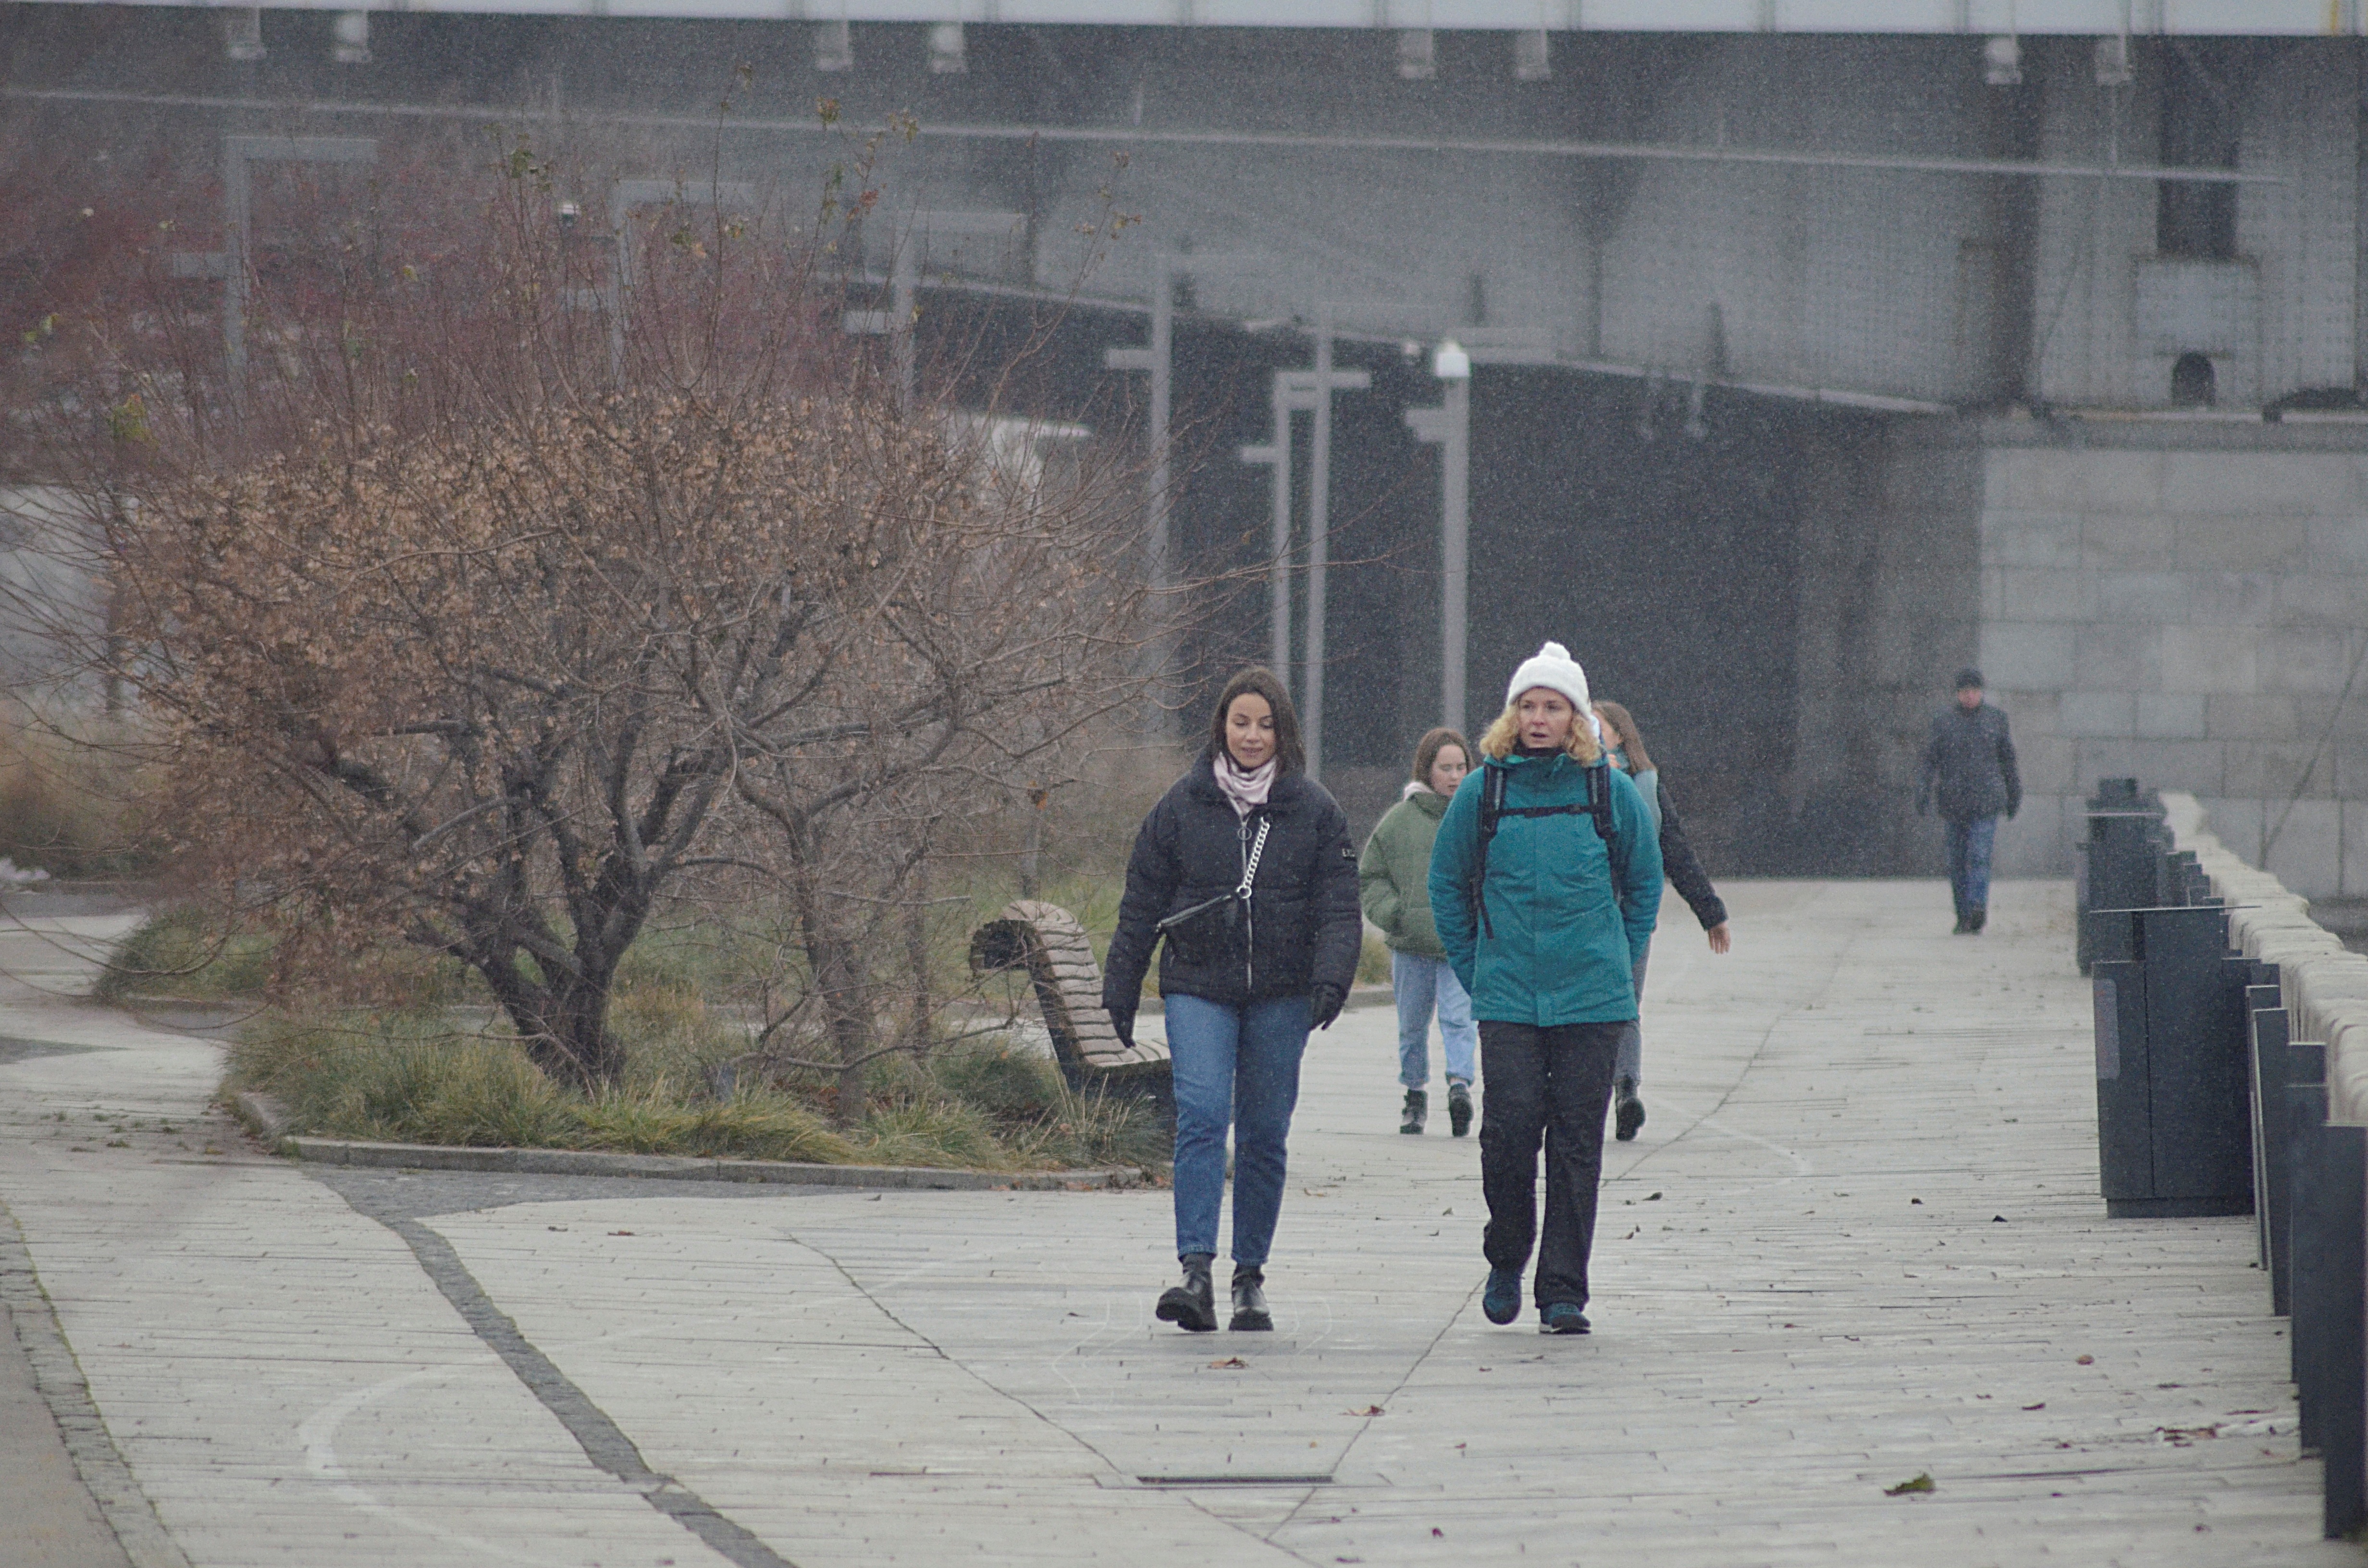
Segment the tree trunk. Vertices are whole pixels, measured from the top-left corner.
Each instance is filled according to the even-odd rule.
[[[839,1062],[835,1119],[839,1127],[851,1127],[860,1120],[868,1103],[868,1059],[873,1039],[868,988],[863,982],[862,960],[855,943],[842,937],[820,933],[810,924],[805,946],[823,1006],[827,1032]]]
[[[907,1045],[917,1059],[929,1049],[933,1040],[934,1006],[929,962],[928,926],[930,879],[928,873],[929,863],[925,855],[914,869],[906,919],[905,937],[907,964],[911,971],[912,991],[907,1029]]]
[[[551,1079],[592,1092],[616,1085],[621,1078],[625,1060],[621,1044],[606,1025],[613,965],[593,977],[564,977],[558,984],[531,983],[519,971],[517,948],[497,955],[476,950],[456,950],[454,954],[479,972],[518,1033],[529,1061]]]

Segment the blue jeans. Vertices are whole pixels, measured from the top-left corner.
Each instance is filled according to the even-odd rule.
[[[1393,950],[1393,981],[1399,1028],[1399,1049],[1402,1085],[1415,1090],[1426,1087],[1429,1077],[1429,1043],[1430,1018],[1436,1010],[1449,1081],[1474,1082],[1477,1032],[1472,1017],[1470,998],[1446,960]]]
[[[1178,1256],[1215,1255],[1224,1176],[1228,1121],[1235,1130],[1233,1260],[1255,1267],[1265,1264],[1278,1219],[1286,1175],[1286,1141],[1298,1091],[1301,1062],[1312,1022],[1310,997],[1302,994],[1233,1006],[1186,994],[1168,994],[1164,1000],[1177,1114],[1173,1189]]]
[[[1987,907],[1998,819],[1993,816],[1964,822],[1951,821],[1946,824],[1949,874],[1956,913],[1962,917]]]

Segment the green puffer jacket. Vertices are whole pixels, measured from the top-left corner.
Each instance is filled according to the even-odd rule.
[[[1639,1016],[1632,969],[1650,943],[1665,875],[1649,809],[1632,780],[1615,768],[1608,771],[1613,828],[1622,842],[1625,878],[1615,897],[1609,848],[1584,811],[1534,817],[1509,814],[1521,809],[1586,804],[1586,767],[1559,754],[1490,759],[1465,778],[1440,824],[1429,873],[1429,902],[1447,958],[1472,997],[1474,1019],[1544,1026],[1626,1021]],[[1488,851],[1486,899],[1490,929],[1483,931],[1469,897],[1469,878],[1477,858],[1481,794],[1491,768],[1507,774],[1503,815]]]
[[[1447,798],[1424,789],[1406,795],[1382,818],[1368,839],[1359,863],[1360,902],[1365,917],[1379,928],[1391,949],[1415,956],[1442,960],[1446,955],[1433,921],[1429,894],[1429,867],[1439,824],[1449,804]]]

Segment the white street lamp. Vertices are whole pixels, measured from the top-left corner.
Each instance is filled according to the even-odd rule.
[[[1461,733],[1464,732],[1467,678],[1469,495],[1469,399],[1472,361],[1469,353],[1453,338],[1442,341],[1432,356],[1432,372],[1442,383],[1442,403],[1437,407],[1408,409],[1404,415],[1408,427],[1417,439],[1441,448],[1441,723]]]

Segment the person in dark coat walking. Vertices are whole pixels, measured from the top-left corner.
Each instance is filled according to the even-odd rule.
[[[1930,813],[1936,800],[1947,831],[1949,872],[1957,919],[1953,934],[1979,934],[1985,924],[1998,816],[2014,817],[2021,806],[2021,788],[2007,715],[1985,701],[1982,671],[1970,666],[1958,674],[1954,703],[1933,719],[1920,769],[1917,807],[1919,817]]]
[[[1643,797],[1655,824],[1666,877],[1695,915],[1713,953],[1725,955],[1732,947],[1727,910],[1691,847],[1664,779],[1647,750],[1631,712],[1618,701],[1600,700],[1593,707],[1604,729],[1601,737],[1611,765],[1630,775]],[[1616,1139],[1632,1142],[1647,1119],[1640,1095],[1642,1042],[1640,1023],[1630,1023],[1622,1037],[1613,1089]],[[1635,961],[1634,980],[1640,1006],[1650,953]]]
[[[1227,1128],[1235,1123],[1232,1330],[1271,1329],[1262,1280],[1286,1182],[1286,1139],[1297,1096],[1301,1061],[1311,1028],[1330,1027],[1354,979],[1362,940],[1357,862],[1345,813],[1322,785],[1307,777],[1296,716],[1281,681],[1269,670],[1252,667],[1227,682],[1212,716],[1208,747],[1152,810],[1137,833],[1105,970],[1103,1004],[1120,1038],[1131,1044],[1142,985],[1156,944],[1177,1111],[1173,1204],[1182,1282],[1161,1296],[1156,1315],[1195,1333],[1217,1327],[1212,1276],[1225,1177]]]

